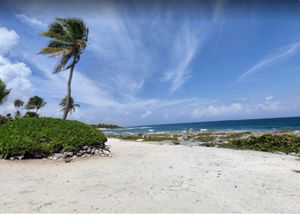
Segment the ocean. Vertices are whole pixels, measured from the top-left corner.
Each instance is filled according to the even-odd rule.
[[[219,121],[201,122],[188,123],[168,124],[143,126],[127,127],[119,129],[111,130],[107,130],[103,132],[108,135],[125,134],[153,133],[170,132],[178,132],[185,131],[191,129],[195,131],[277,131],[281,130],[300,131],[300,117],[289,117],[287,118],[280,118],[258,119],[236,120]]]

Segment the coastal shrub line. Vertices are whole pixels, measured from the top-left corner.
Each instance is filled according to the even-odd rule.
[[[292,134],[265,134],[261,136],[250,136],[249,138],[243,139],[234,139],[232,140],[228,143],[220,145],[220,147],[226,148],[239,149],[251,150],[269,152],[282,152],[287,154],[291,153],[295,153],[300,154],[300,136]]]
[[[104,134],[95,128],[87,124],[78,121],[74,121],[51,118],[29,118],[29,117],[13,121],[4,125],[0,126],[0,155],[3,158],[7,158],[20,155],[31,158],[32,157],[45,157],[62,151],[74,152],[78,152],[85,146],[105,147],[105,143],[107,139]]]
[[[270,133],[266,134],[262,134],[247,132],[214,132],[200,133],[195,132],[191,133],[179,133],[151,134],[114,135],[114,137],[124,140],[128,140],[150,142],[166,143],[178,145],[178,144],[185,145],[196,145],[208,147],[217,147],[234,149],[247,150],[251,150],[269,152],[280,152],[288,154],[294,153],[300,155],[300,136],[290,132]]]

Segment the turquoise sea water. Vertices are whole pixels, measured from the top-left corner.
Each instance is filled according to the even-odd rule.
[[[228,131],[274,131],[283,130],[300,131],[300,117],[291,117],[287,118],[281,118],[261,119],[239,120],[234,120],[207,122],[186,123],[170,124],[156,125],[129,127],[124,128],[110,131],[105,131],[105,133],[109,135],[118,134],[131,134],[146,133],[169,132],[173,132],[184,131],[189,129],[193,129],[195,131],[205,130]]]

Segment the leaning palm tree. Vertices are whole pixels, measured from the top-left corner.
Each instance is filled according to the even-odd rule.
[[[36,115],[37,114],[39,109],[45,106],[46,104],[46,102],[44,102],[43,98],[42,98],[38,96],[34,96],[30,98],[26,106],[26,109],[29,110],[35,110]]]
[[[78,62],[80,60],[80,56],[86,47],[88,39],[88,28],[82,20],[78,19],[65,19],[57,18],[55,22],[49,26],[48,31],[41,34],[42,36],[50,38],[51,40],[46,48],[44,48],[39,54],[48,54],[52,57],[61,57],[60,61],[55,68],[54,73],[56,73],[70,69],[67,87],[66,107],[64,112],[63,119],[66,119],[69,111],[71,107],[70,105],[71,101],[71,84],[74,70],[75,66]],[[68,64],[69,60],[71,62]]]
[[[7,89],[7,87],[5,83],[0,79],[0,105],[3,104],[6,99],[11,91],[11,89]]]
[[[75,113],[76,107],[80,107],[80,105],[78,104],[74,104],[74,100],[71,96],[69,104],[69,111],[68,113],[72,114],[74,111]],[[60,104],[61,108],[61,110],[59,111],[65,112],[66,110],[67,101],[67,97],[65,97],[61,102]]]
[[[14,105],[16,109],[15,118],[19,118],[21,115],[20,110],[19,112],[20,106],[21,108],[24,104],[24,102],[22,100],[18,99],[17,98],[14,102]]]

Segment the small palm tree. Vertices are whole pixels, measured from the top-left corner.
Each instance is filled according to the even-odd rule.
[[[74,111],[75,113],[76,107],[80,107],[80,105],[78,104],[74,104],[74,100],[71,96],[70,102],[69,105],[70,103],[69,111],[68,113],[72,114]],[[67,97],[65,97],[61,102],[60,104],[61,108],[61,110],[59,111],[65,112],[66,110],[67,101]]]
[[[17,98],[14,102],[14,105],[16,109],[15,118],[19,118],[21,116],[21,112],[20,114],[19,108],[23,106],[24,104],[24,102],[22,100],[18,99]]]
[[[63,119],[66,119],[71,107],[71,84],[74,70],[75,66],[79,61],[82,53],[87,46],[88,36],[88,28],[82,20],[78,19],[65,19],[57,18],[55,22],[49,26],[48,31],[41,34],[42,36],[50,38],[51,40],[46,48],[43,49],[39,54],[47,54],[53,57],[61,57],[60,61],[55,68],[54,73],[57,73],[66,70],[70,69],[67,87],[66,107],[63,115]],[[70,60],[72,61],[67,65]]]
[[[7,98],[9,94],[11,91],[11,89],[7,89],[6,85],[0,78],[0,105],[4,103],[4,102]]]
[[[44,102],[43,98],[42,98],[38,96],[34,96],[30,98],[26,106],[26,109],[29,110],[34,110],[35,108],[35,112],[37,115],[38,110],[46,105],[46,102]]]

